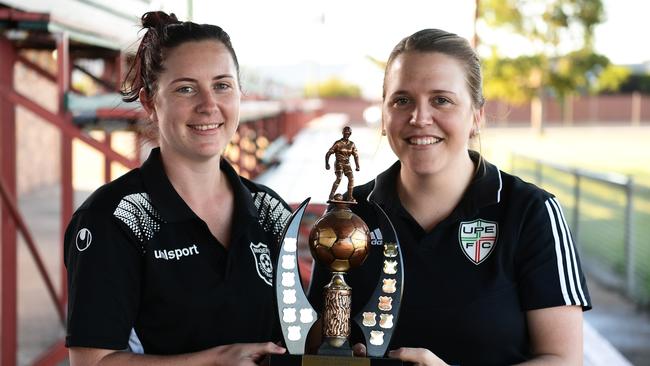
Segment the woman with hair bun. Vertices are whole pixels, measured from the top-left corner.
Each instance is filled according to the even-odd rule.
[[[65,263],[68,270],[68,321],[66,342],[72,365],[253,365],[268,354],[285,352],[272,342],[281,339],[273,298],[273,265],[280,233],[290,212],[285,202],[271,189],[240,177],[221,155],[239,124],[240,90],[239,65],[228,34],[218,26],[178,21],[174,15],[158,11],[142,15],[144,34],[122,92],[124,101],[140,101],[148,119],[144,134],[157,144],[143,165],[97,190],[76,211],[66,231]]]

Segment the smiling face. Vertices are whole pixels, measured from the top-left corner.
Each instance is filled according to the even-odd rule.
[[[439,52],[413,52],[401,53],[388,67],[385,80],[385,95],[382,108],[382,123],[391,147],[402,163],[403,168],[417,175],[427,175],[451,171],[455,165],[466,164],[469,157],[467,150],[470,134],[474,124],[482,118],[483,110],[473,108],[463,67],[456,59]]]
[[[159,144],[163,155],[179,157],[191,160],[200,161],[220,156],[236,130],[239,120],[240,95],[236,66],[230,53],[222,43],[214,40],[186,42],[167,51],[155,93],[152,99],[140,92],[140,97],[151,120],[159,127]]]

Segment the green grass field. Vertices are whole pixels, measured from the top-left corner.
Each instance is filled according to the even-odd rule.
[[[540,136],[528,128],[493,128],[488,126],[482,130],[481,139],[481,149],[485,156],[505,170],[509,170],[511,151],[543,159],[550,162],[602,172],[610,172],[628,175],[633,175],[636,183],[650,187],[650,126],[634,127],[619,127],[605,126],[583,127],[560,127],[546,128],[544,134]]]
[[[488,160],[498,164],[502,170],[510,171],[528,181],[536,182],[538,175],[534,161],[522,158],[512,159],[512,152],[571,168],[579,168],[601,173],[616,173],[632,176],[634,183],[633,208],[634,287],[633,296],[642,305],[650,304],[650,248],[650,127],[587,127],[583,128],[548,128],[543,136],[534,135],[529,129],[513,128],[488,128],[482,136],[481,150]],[[580,182],[580,199],[576,202],[574,195],[575,179],[573,175],[550,167],[541,169],[541,186],[556,195],[562,204],[566,218],[571,226],[584,257],[601,263],[624,279],[626,271],[625,238],[625,217],[626,197],[624,188],[584,178]],[[574,212],[577,203],[579,207],[579,216],[576,223]]]

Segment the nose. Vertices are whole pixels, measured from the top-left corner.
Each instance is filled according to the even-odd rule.
[[[214,93],[210,90],[202,90],[199,95],[199,102],[196,107],[196,112],[206,114],[211,114],[218,110],[218,106],[217,99]]]
[[[416,106],[411,115],[411,119],[409,120],[409,124],[418,127],[422,127],[433,124],[433,112],[431,108],[428,103],[421,103]]]

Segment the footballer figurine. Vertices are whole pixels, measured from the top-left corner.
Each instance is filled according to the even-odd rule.
[[[348,201],[355,202],[353,196],[354,178],[350,161],[350,156],[353,156],[356,166],[356,171],[360,171],[360,168],[357,150],[354,143],[349,138],[352,132],[350,126],[345,126],[342,131],[343,137],[335,142],[326,154],[325,158],[326,166],[325,164],[326,170],[330,169],[329,159],[332,154],[335,154],[334,170],[336,177],[329,196],[329,200],[333,199],[341,180],[343,174],[348,178]]]

